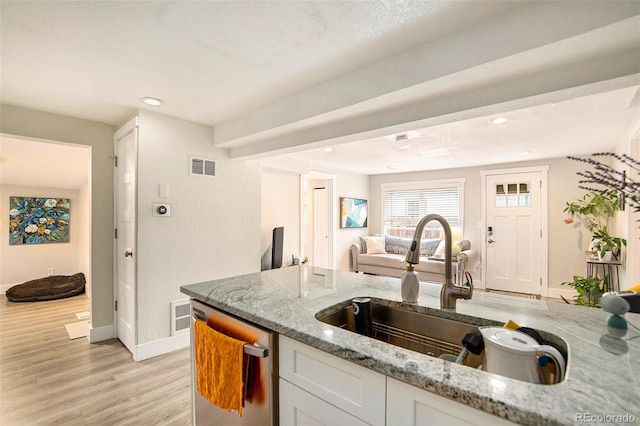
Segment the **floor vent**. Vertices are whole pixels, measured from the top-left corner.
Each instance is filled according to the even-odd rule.
[[[190,306],[189,299],[182,300],[176,301],[171,302],[171,334],[172,336],[179,333],[189,330],[190,324]]]
[[[212,177],[216,177],[217,173],[217,164],[215,160],[206,159],[194,157],[190,157],[190,175],[197,176]]]

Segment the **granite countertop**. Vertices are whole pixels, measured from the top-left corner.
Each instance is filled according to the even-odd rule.
[[[609,333],[606,324],[608,314],[600,309],[590,308],[475,291],[472,300],[458,300],[456,313],[501,322],[511,319],[520,324],[560,336],[568,343],[569,359],[566,379],[560,384],[545,386],[519,381],[459,365],[398,347],[325,324],[315,319],[315,313],[338,303],[360,296],[387,299],[401,303],[399,279],[322,269],[303,265],[182,286],[181,291],[191,297],[291,338],[394,378],[518,423],[527,424],[566,424],[603,422],[613,424],[640,424],[640,331],[630,326],[626,335],[619,339]],[[425,309],[439,309],[439,284],[422,283],[418,306]],[[640,314],[625,315],[630,323],[640,327]]]

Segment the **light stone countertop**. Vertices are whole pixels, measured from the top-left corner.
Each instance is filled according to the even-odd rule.
[[[264,272],[181,286],[181,291],[193,298],[301,342],[386,375],[518,423],[532,425],[594,423],[598,416],[605,416],[605,424],[624,424],[640,424],[640,331],[630,326],[626,336],[617,338],[608,333],[606,322],[609,314],[599,309],[487,293],[477,290],[471,300],[458,300],[456,313],[501,322],[511,319],[519,324],[559,336],[565,340],[569,348],[569,358],[566,378],[562,383],[548,386],[522,382],[431,357],[325,324],[315,319],[316,312],[356,297],[374,297],[401,302],[399,279],[336,271],[306,266],[294,266]],[[439,310],[439,285],[422,283],[417,309],[434,310],[446,317],[450,312]],[[640,314],[625,315],[630,323],[640,327]]]

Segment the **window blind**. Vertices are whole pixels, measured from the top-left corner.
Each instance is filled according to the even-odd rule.
[[[411,237],[419,220],[429,214],[438,214],[444,217],[451,226],[461,226],[460,199],[460,184],[456,183],[437,187],[418,187],[414,185],[405,188],[401,187],[383,188],[384,218],[384,232],[389,235]],[[424,238],[439,238],[441,226],[438,222],[432,221],[427,227]]]

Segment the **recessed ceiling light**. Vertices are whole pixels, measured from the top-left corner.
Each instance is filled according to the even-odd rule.
[[[398,169],[397,168],[397,166],[395,165],[389,165],[388,164],[387,169],[392,170]]]
[[[326,152],[334,152],[334,149],[330,147],[326,147],[328,148],[324,148],[323,151]]]
[[[523,156],[531,155],[532,153],[532,151],[521,151],[523,152],[519,152],[518,155]]]
[[[506,122],[507,120],[507,119],[503,117],[499,117],[494,119],[491,121],[493,124],[502,124]]]
[[[144,103],[151,106],[159,106],[163,104],[165,102],[162,100],[157,98],[149,97],[142,97],[138,99]]]

